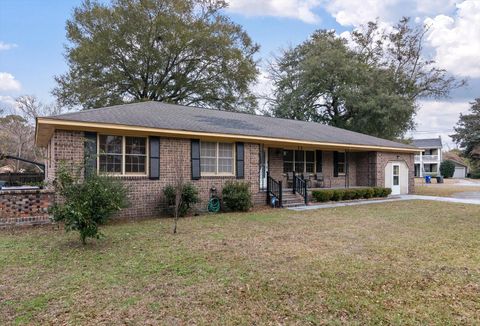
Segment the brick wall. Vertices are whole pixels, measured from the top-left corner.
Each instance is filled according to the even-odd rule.
[[[0,190],[0,227],[5,227],[11,225],[31,225],[49,223],[48,209],[52,205],[54,193],[50,190]]]
[[[414,190],[414,154],[406,153],[394,153],[380,152],[376,152],[376,186],[385,186],[385,169],[386,165],[390,162],[405,162],[409,170],[408,181],[408,192],[413,194]]]
[[[196,209],[205,210],[210,195],[209,191],[212,186],[216,187],[220,196],[223,185],[228,180],[236,180],[235,176],[223,177],[203,177],[199,180],[191,180],[191,167],[190,152],[191,140],[178,138],[161,138],[160,145],[160,180],[151,180],[146,176],[119,176],[128,189],[128,195],[131,206],[121,211],[116,217],[147,217],[160,215],[166,209],[163,194],[163,188],[169,184],[173,184],[177,177],[182,176],[186,182],[191,182],[198,188],[201,201]],[[52,161],[48,168],[48,175],[50,180],[54,179],[56,170],[62,159],[71,166],[75,164],[79,165],[83,164],[84,146],[83,132],[56,131],[49,146],[53,146],[53,154]],[[240,180],[250,183],[251,191],[255,196],[259,191],[259,144],[245,143],[245,178]]]

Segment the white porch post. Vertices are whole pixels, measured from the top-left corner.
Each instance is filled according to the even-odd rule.
[[[423,152],[424,151],[420,152],[420,177],[423,178],[423,173],[424,169],[423,162]]]

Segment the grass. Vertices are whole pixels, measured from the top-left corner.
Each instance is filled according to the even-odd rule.
[[[0,324],[203,324],[208,325],[243,324],[479,324],[480,320],[480,212],[479,206],[431,202],[409,201],[302,212],[271,210],[242,214],[224,214],[213,216],[181,219],[178,235],[171,235],[172,220],[163,219],[113,224],[102,228],[106,237],[81,247],[77,235],[47,228],[7,231],[0,231]]]
[[[420,195],[438,196],[445,197],[450,197],[456,193],[467,192],[480,192],[480,186],[463,186],[451,184],[431,184],[427,185],[421,185],[423,186],[417,185],[415,187],[415,194]]]

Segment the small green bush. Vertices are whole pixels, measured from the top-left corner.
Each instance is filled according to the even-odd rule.
[[[373,197],[375,192],[373,188],[365,188],[364,191],[363,198],[368,199]]]
[[[341,201],[343,198],[344,191],[340,189],[335,189],[334,191],[333,189],[332,200],[335,201]]]
[[[316,190],[312,192],[312,197],[314,201],[319,202],[336,201],[356,199],[386,197],[391,194],[391,189],[382,187],[372,187],[368,188],[337,189],[323,190]]]
[[[440,167],[440,171],[441,175],[445,178],[452,178],[455,171],[455,164],[453,161],[449,160],[444,160],[446,161],[441,162]]]
[[[98,238],[102,235],[99,230],[99,226],[106,223],[111,216],[116,212],[128,206],[127,191],[121,181],[116,178],[105,175],[89,174],[82,180],[62,163],[58,171],[54,186],[57,194],[64,199],[54,204],[51,210],[54,220],[64,222],[65,231],[79,231],[82,244],[86,244],[86,238]]]
[[[230,211],[248,211],[252,206],[252,198],[250,190],[250,184],[246,182],[241,182],[229,181],[225,183],[225,184],[222,190],[222,194],[223,204],[226,209]]]
[[[327,202],[331,200],[333,195],[333,192],[330,190],[317,190],[312,192],[312,196],[316,202]]]
[[[185,216],[189,211],[193,205],[199,202],[198,189],[191,183],[187,183],[183,185],[182,192],[182,199],[179,210],[179,216]],[[166,202],[169,207],[174,206],[175,204],[176,193],[174,185],[167,185],[163,190]],[[174,212],[172,209],[172,216]]]

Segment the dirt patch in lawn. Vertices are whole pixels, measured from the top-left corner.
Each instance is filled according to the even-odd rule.
[[[22,323],[53,324],[249,324],[319,324],[328,323],[439,324],[480,323],[480,210],[477,206],[445,203],[409,201],[302,212],[274,210],[241,214],[227,214],[181,219],[177,236],[170,235],[172,220],[162,219],[111,225],[103,228],[106,238],[81,247],[75,234],[64,234],[63,230],[39,229],[16,231],[0,231],[0,324]]]

